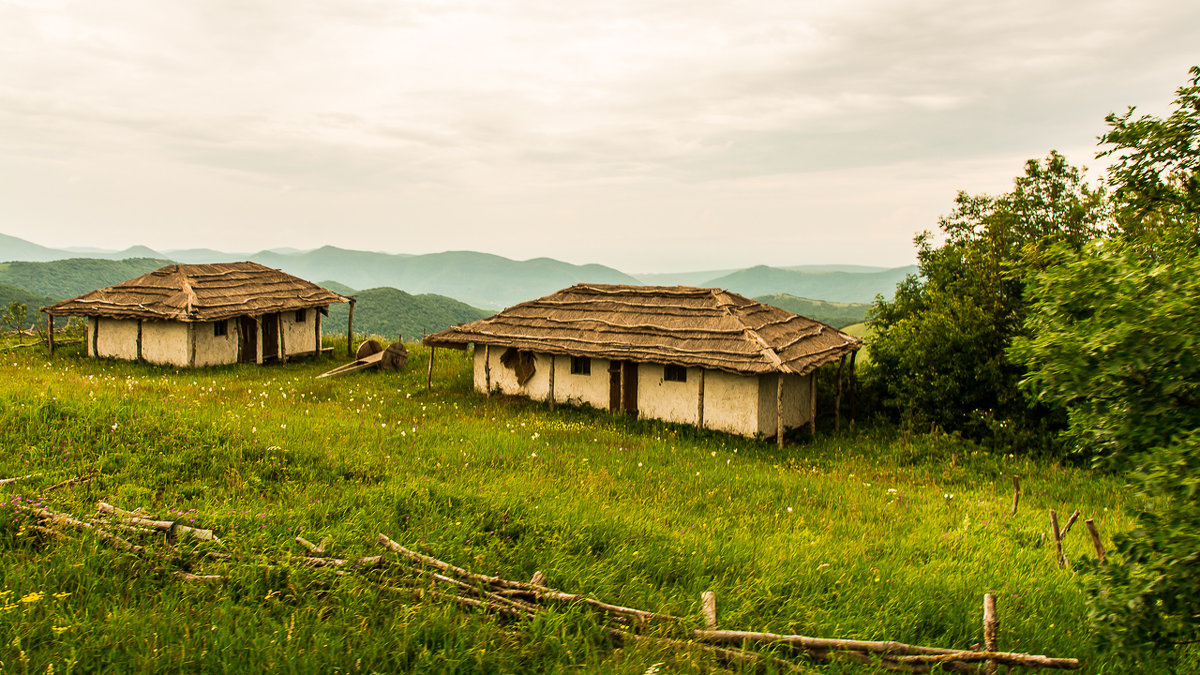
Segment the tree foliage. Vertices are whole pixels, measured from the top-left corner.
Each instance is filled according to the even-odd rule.
[[[1190,82],[1179,90],[1174,110],[1166,119],[1112,115],[1102,141],[1110,146],[1101,155],[1116,158],[1109,175],[1119,234],[1076,253],[1063,247],[1048,254],[1053,261],[1028,287],[1031,305],[1026,336],[1017,340],[1009,355],[1029,370],[1024,385],[1041,400],[1068,410],[1068,435],[1081,451],[1092,453],[1102,464],[1125,471],[1144,508],[1138,529],[1115,540],[1116,554],[1105,564],[1096,564],[1089,576],[1092,618],[1112,645],[1157,648],[1200,640],[1200,515],[1200,297],[1200,68],[1192,67]]]
[[[1103,191],[1088,186],[1081,170],[1070,165],[1063,156],[1054,151],[1042,161],[1029,160],[1011,192],[997,197],[959,193],[953,211],[939,220],[940,238],[926,232],[917,237],[919,273],[899,285],[892,301],[877,300],[872,310],[871,383],[891,408],[918,423],[931,423],[978,438],[998,437],[1009,442],[1028,442],[1028,433],[1046,425],[1046,411],[1030,407],[1017,386],[1024,372],[1010,361],[1005,352],[1014,337],[1023,333],[1027,301],[1024,294],[1025,279],[1045,265],[1044,258],[1052,245],[1059,242],[1076,249],[1106,230]]]

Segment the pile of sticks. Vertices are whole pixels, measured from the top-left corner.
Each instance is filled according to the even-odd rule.
[[[305,555],[267,559],[269,563],[332,569],[337,576],[370,573],[367,579],[379,589],[424,601],[445,602],[494,615],[504,621],[525,622],[556,607],[580,607],[600,615],[605,633],[617,644],[646,644],[666,649],[702,652],[726,664],[747,667],[766,666],[785,671],[803,672],[803,662],[845,660],[867,664],[898,672],[922,673],[937,668],[947,672],[983,674],[995,672],[996,666],[1061,669],[1078,669],[1079,660],[997,651],[994,597],[985,597],[985,651],[958,650],[911,645],[893,641],[863,641],[718,629],[715,595],[707,592],[702,597],[703,630],[695,627],[699,623],[688,618],[607,603],[582,594],[564,592],[548,586],[546,577],[538,571],[528,583],[475,573],[406,548],[381,533],[375,539],[386,551],[397,555],[394,561],[385,554],[346,560],[326,555],[327,539],[316,545],[298,536],[295,541],[306,549]],[[41,504],[16,504],[37,519],[31,530],[61,536],[60,530],[69,529],[91,533],[112,547],[142,556],[146,548],[127,540],[126,536],[166,536],[171,544],[182,538],[221,543],[213,531],[153,518],[100,502],[97,517],[85,519],[53,511]],[[188,582],[222,582],[221,575],[199,575],[176,569],[170,573]],[[210,552],[204,556],[226,562],[236,559],[230,554]]]

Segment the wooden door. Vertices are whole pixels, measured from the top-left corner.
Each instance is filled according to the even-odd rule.
[[[277,359],[279,355],[279,322],[280,316],[277,314],[267,314],[262,317],[262,329],[263,359],[264,361]]]
[[[622,363],[623,368],[622,379],[623,380],[622,405],[623,410],[628,414],[635,417],[638,415],[638,362],[626,361]]]
[[[238,362],[247,363],[255,363],[257,360],[257,352],[258,338],[257,323],[253,317],[242,316],[238,318]]]
[[[618,411],[621,409],[621,394],[622,390],[621,379],[621,361],[610,361],[610,366],[608,371],[610,376],[610,411]]]

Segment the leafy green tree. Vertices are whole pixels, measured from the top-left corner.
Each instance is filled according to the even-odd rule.
[[[1166,119],[1109,115],[1110,131],[1101,138],[1109,147],[1100,155],[1116,158],[1109,175],[1119,234],[1077,252],[1063,247],[1046,254],[1053,262],[1026,288],[1031,302],[1025,336],[1016,340],[1009,356],[1029,370],[1024,385],[1040,400],[1068,410],[1068,437],[1079,451],[1092,454],[1100,464],[1125,471],[1144,508],[1137,530],[1114,539],[1116,553],[1107,563],[1094,565],[1089,576],[1092,618],[1113,647],[1144,647],[1158,649],[1200,640],[1200,409],[1200,112],[1200,68],[1192,67],[1190,83],[1179,90],[1175,110]]]
[[[12,301],[0,316],[0,328],[9,328],[15,331],[23,330],[27,314],[27,310],[26,305],[17,301]]]
[[[1150,116],[1133,117],[1135,109],[1131,107],[1124,115],[1111,114],[1106,118],[1110,129],[1100,139],[1108,147],[1098,155],[1115,161],[1108,172],[1117,209],[1117,220],[1128,241],[1150,256],[1194,255],[1200,252],[1200,138],[1200,65],[1189,69],[1190,81],[1178,89],[1173,111],[1165,118]]]
[[[1025,280],[1042,267],[1052,244],[1063,243],[1075,249],[1106,230],[1107,219],[1103,191],[1087,185],[1082,170],[1070,165],[1063,156],[1054,151],[1042,161],[1029,160],[1011,192],[998,196],[958,194],[953,212],[939,220],[941,237],[925,232],[917,237],[919,273],[900,284],[892,301],[876,300],[870,319],[874,333],[869,344],[873,364],[867,378],[889,407],[916,424],[933,424],[971,436],[1019,444],[1036,443],[1048,421],[1049,411],[1031,406],[1017,386],[1025,371],[1008,359],[1005,352],[1014,337],[1023,332],[1027,302],[1024,295]]]

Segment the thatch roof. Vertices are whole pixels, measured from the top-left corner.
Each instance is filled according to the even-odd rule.
[[[723,290],[680,286],[671,287],[579,284],[550,295],[511,307],[494,316],[426,336],[425,345],[464,348],[471,343],[504,347],[536,352],[717,369],[740,374],[790,373],[804,375],[861,347],[861,340],[819,322]]]
[[[256,316],[270,313],[320,307],[351,300],[293,275],[252,262],[170,265],[131,280],[65,300],[45,309],[46,313],[53,316],[98,316],[123,319],[171,320],[189,322],[215,321],[240,316]]]

